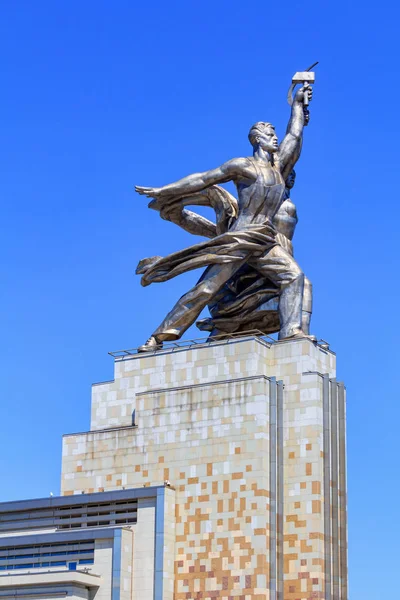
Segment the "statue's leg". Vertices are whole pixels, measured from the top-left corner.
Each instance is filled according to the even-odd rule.
[[[192,325],[206,305],[210,302],[220,289],[232,276],[240,268],[247,258],[247,253],[244,258],[230,263],[212,265],[207,268],[198,282],[190,291],[183,295],[152,335],[149,341],[138,350],[143,351],[150,350],[161,346],[162,341],[174,340],[179,339],[188,328]]]
[[[260,257],[251,261],[251,264],[264,276],[268,277],[280,290],[279,308],[280,326],[279,339],[283,339],[298,336],[304,335],[302,328],[302,318],[304,283],[304,275],[294,258],[285,250],[281,246],[277,245]]]
[[[312,312],[312,285],[309,279],[305,276],[304,281],[303,303],[302,310],[302,329],[305,334],[309,336],[310,330],[310,324]]]

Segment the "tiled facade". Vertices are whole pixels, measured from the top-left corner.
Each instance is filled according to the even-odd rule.
[[[243,338],[192,348],[179,348],[146,355],[131,355],[115,361],[115,381],[93,386],[91,430],[86,433],[65,436],[63,448],[62,493],[68,495],[168,484],[171,490],[168,507],[163,513],[164,545],[162,564],[155,568],[155,577],[162,578],[163,600],[181,600],[221,598],[248,600],[308,600],[312,598],[347,600],[346,543],[345,410],[344,387],[335,381],[335,355],[305,339],[269,344],[257,338]],[[144,550],[136,575],[146,570],[146,554]]]

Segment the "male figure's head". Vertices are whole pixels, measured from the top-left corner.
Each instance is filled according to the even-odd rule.
[[[285,185],[288,190],[292,189],[295,184],[296,177],[296,173],[294,169],[293,169],[288,176],[285,182]]]
[[[248,135],[249,140],[252,145],[254,150],[257,150],[259,148],[269,153],[273,153],[277,152],[278,148],[278,139],[275,130],[274,126],[270,123],[264,122],[256,122],[251,128]]]

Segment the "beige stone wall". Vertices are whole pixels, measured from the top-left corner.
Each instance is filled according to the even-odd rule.
[[[170,533],[168,543],[175,547],[175,599],[186,598],[188,593],[209,592],[227,596],[229,590],[256,590],[259,597],[265,598],[268,569],[268,458],[269,382],[263,377],[252,380],[201,386],[195,389],[171,390],[143,394],[138,397],[138,429],[90,433],[77,439],[67,437],[68,454],[64,459],[64,475],[73,472],[77,478],[65,480],[85,490],[115,489],[125,476],[126,486],[158,485],[169,479],[176,490],[177,500],[174,509],[175,537]],[[74,453],[84,445],[84,453]],[[137,526],[135,526],[135,548],[137,544]],[[153,532],[148,527],[149,543]],[[76,460],[82,468],[76,471]],[[76,491],[64,488],[64,493]]]
[[[327,563],[327,550],[331,545],[326,526],[327,489],[331,487],[331,454],[327,452],[326,415],[322,373],[335,378],[335,356],[304,339],[268,345],[256,338],[150,355],[137,355],[115,362],[115,381],[93,386],[91,432],[64,437],[63,450],[62,494],[70,494],[163,484],[168,479],[172,486],[165,525],[168,530],[164,551],[165,598],[178,600],[238,597],[247,600],[293,600],[325,597],[326,577],[333,573],[333,563]],[[272,409],[277,387],[273,378],[284,381],[283,402]],[[137,556],[139,523],[135,528],[134,553],[134,574],[143,557]],[[338,501],[338,518],[343,527],[343,501]],[[171,579],[171,560],[174,564],[174,591],[168,584]],[[131,426],[133,409],[136,416],[136,427]],[[148,586],[142,593],[151,595]],[[344,593],[336,599],[346,600]],[[343,561],[343,553],[335,557]]]
[[[137,395],[152,390],[188,386],[257,375],[274,376],[278,379],[290,377],[292,383],[300,382],[301,374],[306,370],[328,372],[333,376],[335,372],[335,354],[325,353],[307,340],[300,340],[270,345],[254,339],[241,340],[225,343],[206,345],[199,348],[180,348],[173,351],[158,352],[150,355],[138,354],[115,361],[114,381],[93,385],[90,431],[132,425],[132,411],[137,408]]]

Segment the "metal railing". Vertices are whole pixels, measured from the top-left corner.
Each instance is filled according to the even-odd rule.
[[[240,339],[238,338],[249,339],[261,339],[266,345],[271,346],[279,341],[259,329],[252,329],[252,330],[214,335],[206,337],[190,339],[181,339],[174,341],[164,342],[162,349],[155,349],[142,354],[147,355],[164,352],[169,352],[186,348],[201,347],[207,346],[214,343],[227,343]],[[138,348],[130,348],[107,353],[115,359],[121,359],[130,356],[139,355]],[[314,343],[322,350],[325,351],[330,350],[329,343],[322,339],[320,339]]]
[[[211,335],[205,338],[205,337],[190,339],[182,339],[175,341],[163,342],[163,349],[157,349],[146,352],[146,355],[158,353],[164,351],[172,351],[185,348],[202,347],[215,343],[228,343],[239,338],[245,338],[253,339],[255,338],[262,339],[266,344],[271,345],[277,342],[277,340],[265,333],[257,329],[254,329],[242,332],[226,333],[218,335]],[[138,348],[130,348],[107,353],[117,359],[138,354]]]

